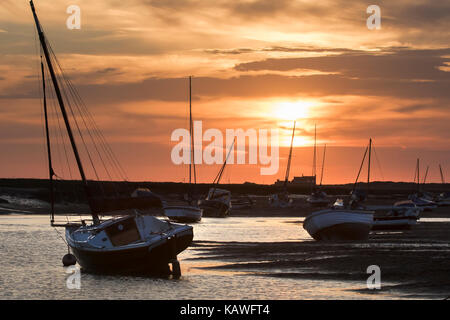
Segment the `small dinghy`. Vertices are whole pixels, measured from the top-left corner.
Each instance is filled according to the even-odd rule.
[[[316,240],[335,241],[358,240],[367,240],[373,221],[373,211],[357,210],[335,209],[327,209],[315,212],[305,218],[303,226],[306,231]]]

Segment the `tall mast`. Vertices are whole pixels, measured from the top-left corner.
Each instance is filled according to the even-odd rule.
[[[442,168],[440,163],[439,166],[441,179],[441,183],[444,184],[445,184],[445,181]]]
[[[367,186],[367,197],[369,194],[370,188],[370,178],[371,160],[371,156],[372,144],[372,140],[370,137],[369,141],[368,158],[368,169]]]
[[[325,158],[326,150],[326,143],[324,146],[324,151],[322,164],[321,173],[320,186],[322,186],[323,177],[324,169]]]
[[[54,222],[54,193],[53,180],[54,172],[52,166],[51,148],[49,135],[48,116],[47,110],[46,91],[45,76],[44,69],[44,65],[42,61],[42,55],[41,57],[41,70],[42,74],[43,94],[43,99],[44,115],[45,123],[46,143],[47,147],[48,165],[49,172],[50,192],[50,201],[51,205],[50,220],[52,226]]]
[[[47,47],[46,39],[41,27],[40,23],[36,14],[35,8],[32,0],[30,0],[30,4],[33,15],[38,33],[40,42],[42,47],[54,88],[64,121],[69,138],[74,154],[80,174],[87,197],[89,199],[91,198],[91,194],[88,186],[87,181],[82,164],[75,141],[62,97],[59,86],[50,57],[49,51]],[[98,216],[94,211],[92,213],[94,224],[99,224],[100,222]]]
[[[290,149],[289,153],[288,162],[286,170],[284,185],[284,189],[286,190],[288,181],[290,168],[291,162],[292,153],[294,136],[295,132],[295,128],[296,122],[295,120],[294,123],[291,140]]]

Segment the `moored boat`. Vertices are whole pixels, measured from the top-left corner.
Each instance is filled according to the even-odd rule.
[[[346,205],[343,201],[329,209],[322,210],[314,212],[307,216],[304,221],[303,227],[315,240],[322,241],[345,241],[349,240],[358,241],[362,241],[367,240],[372,226],[374,212],[366,209],[359,203],[364,200],[362,193],[356,192],[356,187],[359,176],[366,157],[367,151],[369,151],[368,172],[368,187],[370,180],[370,157],[372,145],[372,141],[370,138],[369,145],[366,149],[362,162],[361,167],[358,173],[349,203]]]
[[[168,273],[168,264],[176,259],[177,255],[188,247],[194,237],[192,227],[185,225],[179,225],[160,220],[152,216],[137,216],[127,216],[105,220],[95,225],[74,225],[66,227],[66,240],[81,267],[86,271],[96,273],[147,273],[164,275]]]
[[[84,271],[106,273],[119,273],[140,272],[179,276],[180,272],[177,255],[188,247],[193,238],[193,230],[191,226],[174,224],[153,217],[139,214],[137,210],[157,207],[161,208],[161,199],[154,194],[144,195],[136,193],[131,196],[114,189],[114,197],[105,192],[107,185],[99,177],[86,144],[72,108],[76,106],[80,111],[78,115],[82,119],[83,129],[87,131],[106,173],[110,176],[104,159],[108,158],[119,173],[124,173],[95,123],[93,118],[73,86],[67,79],[58,63],[53,66],[53,62],[57,60],[42,29],[32,0],[30,4],[38,33],[40,43],[59,108],[81,180],[81,184],[90,209],[92,220],[85,219],[78,222],[55,223],[55,205],[54,178],[62,178],[56,175],[52,163],[52,152],[47,107],[44,63],[41,55],[41,63],[44,117],[50,192],[50,223],[52,227],[64,227],[67,245],[77,260],[70,254],[66,255],[63,263],[72,264],[78,262]],[[76,123],[78,137],[83,146],[97,179],[95,182],[87,179],[83,163],[71,125],[72,121]],[[100,216],[115,215],[115,217],[103,220]],[[60,85],[63,90],[70,90],[68,95],[61,92]],[[66,110],[66,103],[71,111],[70,115]],[[105,154],[101,156],[99,150],[103,150]],[[168,263],[174,267],[171,272]],[[115,186],[111,181],[108,185]],[[97,189],[102,195],[96,194]]]
[[[169,219],[177,222],[190,223],[202,221],[201,220],[203,213],[203,209],[196,206],[191,206],[181,205],[179,206],[173,205],[169,206],[163,206],[164,213]]]
[[[334,241],[357,240],[367,240],[373,221],[373,211],[340,209],[326,209],[315,212],[305,218],[303,225],[304,229],[316,240]]]
[[[191,81],[191,77],[189,77],[189,118],[190,128],[189,130],[191,138],[190,141],[190,152],[189,173],[189,177],[188,192],[186,195],[185,199],[189,205],[164,205],[164,214],[171,220],[178,222],[193,223],[201,221],[203,213],[203,209],[196,205],[192,205],[196,203],[194,202],[192,194],[192,190],[196,184],[196,170],[194,158],[193,128],[192,107]]]
[[[381,214],[376,214],[374,217],[374,222],[371,230],[396,230],[409,229],[413,226],[417,224],[419,219],[420,213],[422,209],[418,207],[410,200],[400,201],[395,203],[393,207],[387,207],[386,210],[381,210]]]
[[[208,193],[207,197],[204,199],[199,201],[199,206],[203,211],[203,215],[206,217],[227,217],[232,206],[231,201],[231,192],[225,189],[211,188]]]

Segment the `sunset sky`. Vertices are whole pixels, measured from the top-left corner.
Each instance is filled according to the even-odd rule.
[[[450,2],[422,0],[372,1],[217,0],[99,0],[95,1],[35,0],[36,10],[48,38],[66,73],[74,83],[131,180],[182,181],[188,177],[186,167],[172,164],[170,154],[175,143],[169,140],[175,128],[188,128],[188,76],[193,75],[193,113],[195,120],[202,120],[204,129],[261,129],[280,128],[280,171],[274,176],[261,176],[259,167],[254,165],[229,165],[222,181],[238,183],[248,181],[268,184],[284,177],[293,119],[297,120],[291,176],[311,175],[314,124],[317,124],[318,162],[320,167],[323,145],[327,144],[324,183],[348,183],[355,179],[368,139],[372,137],[377,155],[373,163],[373,180],[413,181],[417,157],[421,159],[423,173],[429,164],[428,182],[440,182],[439,163],[443,167],[446,180],[450,179]],[[1,0],[0,8],[0,177],[30,177],[45,178],[47,174],[39,85],[39,50],[33,17],[27,0]],[[381,30],[368,30],[366,7],[375,3],[381,7]],[[74,4],[81,8],[81,30],[70,30],[66,28],[67,7]],[[198,169],[200,182],[212,182],[220,166],[201,165]],[[55,163],[57,175],[68,177]]]

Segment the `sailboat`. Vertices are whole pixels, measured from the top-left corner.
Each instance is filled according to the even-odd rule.
[[[194,143],[193,130],[192,107],[192,101],[191,96],[192,90],[191,81],[191,77],[189,77],[189,111],[190,133],[190,151],[189,174],[189,186],[188,193],[186,199],[190,205],[177,205],[164,206],[164,214],[171,220],[178,222],[192,223],[201,221],[203,209],[196,206],[191,205],[194,202],[192,198],[192,174],[193,172],[194,184],[195,186],[196,182],[196,173],[194,157]]]
[[[205,199],[199,200],[198,203],[199,207],[203,209],[203,215],[206,217],[218,217],[222,218],[227,217],[232,206],[231,201],[231,192],[228,190],[217,188],[218,183],[219,184],[226,166],[230,154],[233,149],[236,140],[233,140],[224,162],[213,182],[213,187],[209,189],[208,193]]]
[[[269,198],[269,204],[273,207],[284,208],[291,207],[294,201],[290,198],[287,190],[287,186],[289,177],[291,162],[293,146],[293,144],[295,132],[296,121],[294,121],[293,129],[292,134],[289,155],[286,170],[285,179],[283,185],[283,191],[275,194],[272,194]]]
[[[367,189],[369,189],[370,181],[370,164],[372,140],[370,138],[368,149],[367,147],[356,180],[350,201],[347,206],[343,203],[338,207],[316,211],[306,217],[303,224],[303,228],[316,240],[342,241],[345,240],[367,240],[370,231],[372,226],[374,212],[365,209],[360,203],[363,199],[362,193],[356,191],[356,187],[359,176],[366,157],[367,151],[369,152]]]
[[[329,204],[329,200],[326,193],[325,192],[320,190],[320,188],[322,185],[323,178],[323,174],[325,159],[326,150],[326,146],[325,144],[324,150],[322,164],[320,184],[319,188],[317,188],[316,183],[316,137],[317,139],[316,130],[316,126],[315,129],[314,151],[313,162],[313,169],[314,185],[312,186],[312,190],[311,194],[306,200],[310,205],[315,206],[326,206]]]
[[[50,222],[51,226],[65,228],[65,239],[76,260],[84,271],[99,273],[148,273],[167,274],[171,273],[168,263],[172,263],[172,275],[180,275],[177,255],[189,246],[193,238],[193,230],[191,226],[174,224],[149,216],[140,215],[137,210],[154,206],[161,206],[161,200],[154,197],[140,197],[120,196],[114,197],[96,196],[94,190],[92,182],[87,180],[82,159],[71,126],[72,121],[78,126],[74,113],[69,120],[69,114],[66,110],[66,102],[69,110],[73,111],[71,103],[79,103],[79,95],[65,78],[39,22],[34,5],[32,0],[30,4],[38,34],[41,47],[51,79],[52,84],[56,97],[80,176],[82,184],[90,209],[92,220],[87,219],[77,222],[55,223],[55,204],[53,179],[56,176],[52,166],[52,154],[46,100],[45,76],[43,59],[41,54],[41,68],[43,81],[45,125],[49,175],[51,205]],[[58,77],[53,64],[54,62],[61,72],[62,77]],[[100,217],[114,212],[114,216],[107,220]],[[82,132],[77,130],[85,147]],[[64,90],[68,88],[71,89],[69,97]],[[74,101],[69,100],[70,96]]]
[[[437,200],[437,205],[440,206],[450,206],[450,192],[442,192],[438,195]],[[442,185],[445,186],[445,181],[443,172],[441,164],[439,164],[439,165],[441,180]]]
[[[431,199],[426,196],[422,190],[420,180],[420,159],[418,158],[417,160],[415,177],[417,177],[417,192],[408,196],[408,199],[418,207],[424,210],[425,211],[430,211],[435,208],[437,207],[436,203]],[[425,185],[429,167],[428,166],[423,181],[423,185]]]

